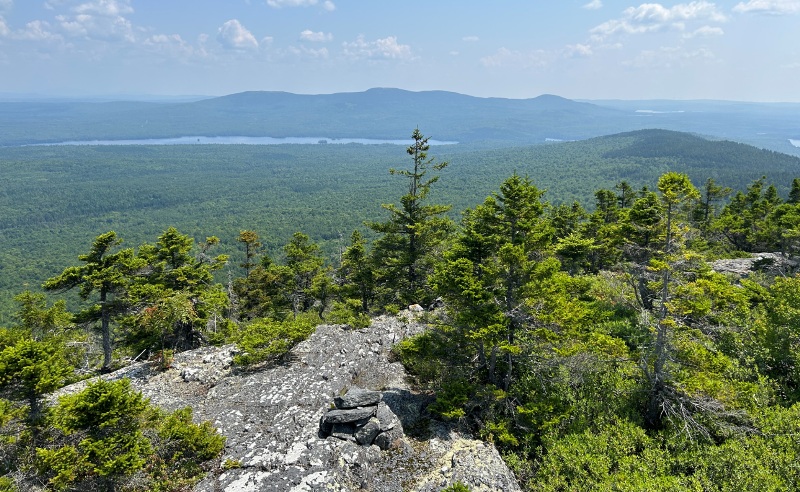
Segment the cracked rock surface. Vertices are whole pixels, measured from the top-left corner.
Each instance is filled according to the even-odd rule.
[[[437,491],[458,481],[477,491],[519,491],[519,486],[493,446],[458,434],[442,424],[430,424],[420,418],[431,397],[413,392],[406,383],[406,375],[401,363],[390,361],[389,352],[394,344],[406,337],[423,331],[425,326],[414,321],[414,314],[405,312],[405,317],[379,317],[366,329],[353,329],[337,325],[323,325],[307,340],[296,346],[281,363],[250,373],[231,372],[234,347],[208,348],[177,354],[171,368],[162,372],[153,369],[147,364],[138,364],[106,378],[130,377],[133,385],[158,405],[171,410],[188,406],[193,408],[196,420],[209,420],[227,439],[224,454],[211,472],[194,490],[205,492],[293,491]],[[394,427],[378,436],[373,445],[360,445],[357,440],[325,436],[320,430],[320,422],[336,400],[340,403],[351,386],[379,392],[389,412],[379,410],[369,417],[368,433],[381,425]],[[426,438],[417,439],[403,435],[403,429],[427,427]],[[344,405],[356,405],[365,401],[358,400]],[[374,398],[368,394],[359,394],[359,398]],[[398,423],[388,423],[395,414]]]

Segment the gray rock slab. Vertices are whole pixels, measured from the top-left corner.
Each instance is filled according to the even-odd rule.
[[[112,374],[110,378],[130,377],[132,385],[157,405],[169,410],[191,406],[197,422],[208,420],[227,440],[222,455],[207,476],[195,488],[195,492],[237,492],[333,490],[350,491],[363,489],[384,492],[441,490],[440,483],[456,479],[469,485],[483,484],[484,490],[520,490],[510,485],[514,477],[501,461],[486,456],[495,448],[487,444],[471,453],[456,454],[469,443],[478,443],[456,435],[419,441],[410,440],[413,446],[382,451],[376,446],[360,446],[355,443],[321,435],[320,423],[335,396],[344,394],[349,387],[386,388],[384,399],[403,424],[412,425],[430,398],[414,392],[406,384],[406,375],[401,364],[391,361],[390,352],[394,344],[426,328],[409,316],[375,318],[369,327],[357,330],[335,325],[320,325],[310,338],[296,346],[280,364],[267,365],[250,372],[237,371],[229,362],[234,354],[231,347],[209,347],[188,353],[176,354],[174,368],[165,371],[149,370],[145,364]],[[242,467],[225,470],[222,465],[226,460],[237,461]],[[471,469],[470,463],[485,465]],[[449,468],[447,474],[441,471],[446,464]],[[341,455],[345,448],[348,461]]]
[[[329,424],[348,423],[354,422],[369,418],[375,415],[376,407],[368,407],[364,408],[340,409],[331,410],[326,413],[324,418],[324,422]]]
[[[334,403],[337,409],[347,409],[360,407],[373,406],[378,404],[382,397],[381,392],[368,390],[356,387],[354,387],[349,389],[347,393],[343,396],[334,398]]]

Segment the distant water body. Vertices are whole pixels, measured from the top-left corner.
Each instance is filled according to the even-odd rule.
[[[100,146],[125,145],[202,145],[207,144],[230,145],[238,144],[243,145],[268,145],[291,144],[355,144],[372,145],[383,144],[406,145],[412,144],[414,140],[393,140],[350,138],[298,137],[275,138],[271,137],[221,136],[216,137],[198,136],[188,136],[186,137],[150,139],[110,140],[92,140],[68,141],[53,143],[31,144],[31,146],[53,146],[68,145],[75,146],[79,145]],[[429,145],[451,145],[459,143],[454,141],[444,141],[430,140]]]

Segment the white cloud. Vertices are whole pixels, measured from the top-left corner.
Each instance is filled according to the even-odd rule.
[[[621,18],[610,20],[591,29],[590,33],[599,39],[616,34],[638,34],[659,31],[670,28],[684,31],[687,22],[696,21],[724,22],[727,18],[714,4],[704,1],[694,1],[689,3],[679,4],[669,8],[657,3],[642,4],[637,7],[630,7],[624,10]]]
[[[119,1],[115,0],[95,0],[97,1],[84,3],[79,5],[72,10],[80,14],[94,14],[107,17],[115,17],[133,13],[133,9],[129,4],[128,0]]]
[[[623,65],[638,68],[672,68],[676,66],[681,66],[698,60],[703,63],[707,63],[716,59],[715,53],[705,48],[701,48],[696,50],[686,50],[682,47],[662,47],[657,50],[649,50],[643,51],[634,59],[624,62]]]
[[[61,14],[55,16],[56,24],[55,30],[59,31],[69,37],[96,40],[134,42],[135,38],[133,24],[124,16],[134,12],[128,0],[97,0],[81,3],[71,8],[72,14]],[[64,3],[52,1],[45,4],[48,9],[55,9]]]
[[[294,55],[300,57],[318,59],[326,59],[330,56],[327,48],[323,47],[319,49],[313,49],[302,46],[296,47],[291,45],[288,49],[289,52]]]
[[[475,42],[479,41],[479,37],[478,36],[470,35],[472,36],[468,36],[462,37],[462,41],[467,42]]]
[[[586,57],[593,55],[593,48],[589,45],[579,43],[574,45],[567,45],[567,46],[564,52],[564,55],[569,58]]]
[[[60,15],[56,16],[60,29],[64,31],[67,35],[74,37],[82,37],[88,39],[135,42],[135,38],[131,22],[122,16],[107,16],[87,14],[78,14],[73,16]]]
[[[601,0],[592,0],[592,1],[582,6],[582,8],[590,10],[595,10],[599,9],[603,7],[603,4]]]
[[[180,35],[176,34],[167,35],[163,34],[156,34],[145,39],[142,44],[150,51],[173,58],[180,58],[185,59],[196,54],[195,50],[189,43],[182,39]]]
[[[342,44],[345,55],[352,58],[385,59],[412,59],[411,47],[408,45],[398,44],[396,36],[391,36],[373,41],[365,41],[362,34],[353,42],[346,42]]]
[[[800,1],[796,0],[750,0],[746,2],[741,2],[733,8],[733,12],[744,13],[751,13],[749,12],[770,14],[774,15],[791,14],[800,12]]]
[[[333,39],[333,35],[330,33],[318,32],[314,32],[310,30],[306,29],[300,33],[300,39],[305,41],[316,42],[327,42]]]
[[[63,39],[60,35],[56,34],[52,31],[51,26],[45,21],[36,20],[26,24],[25,29],[15,33],[15,38],[33,41],[50,41]]]
[[[495,54],[484,57],[480,59],[481,64],[488,68],[509,66],[519,68],[537,68],[546,66],[551,56],[542,50],[538,50],[531,52],[523,52],[510,50],[502,46]]]
[[[306,7],[320,5],[324,9],[328,11],[332,11],[336,8],[334,3],[330,0],[325,0],[320,4],[319,0],[267,0],[266,2],[268,6],[275,8],[290,7]]]
[[[244,27],[237,19],[232,19],[225,22],[218,30],[217,41],[224,47],[228,49],[239,50],[256,50],[259,46],[258,42],[251,32]]]
[[[0,18],[0,37],[6,37],[10,36],[11,32],[3,17],[1,15]]]
[[[6,12],[10,12],[12,10],[13,6],[13,0],[0,0],[0,13]]]
[[[686,33],[683,37],[687,39],[697,37],[703,37],[720,36],[725,34],[722,28],[709,26],[703,26],[690,33]]]

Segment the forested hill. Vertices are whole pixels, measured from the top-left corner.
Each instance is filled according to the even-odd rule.
[[[791,145],[789,139],[800,139],[800,111],[792,104],[727,103],[713,105],[706,101],[672,101],[668,107],[664,101],[620,102],[580,102],[553,95],[524,99],[484,98],[443,91],[412,92],[398,89],[376,88],[364,92],[308,95],[279,92],[247,92],[190,102],[0,102],[0,146],[77,140],[163,138],[187,136],[241,136],[398,139],[407,138],[409,126],[422,128],[435,139],[461,142],[478,149],[541,144],[554,140],[571,141],[648,128],[661,128],[738,141],[797,155],[800,149]]]
[[[268,251],[277,254],[294,232],[302,231],[318,242],[329,257],[340,250],[343,239],[367,220],[380,220],[386,212],[379,205],[396,202],[397,177],[389,176],[388,168],[402,166],[407,156],[402,145],[326,145],[67,146],[0,148],[0,168],[4,170],[0,210],[0,321],[16,310],[12,296],[27,288],[37,289],[43,280],[71,262],[91,238],[113,229],[132,247],[151,240],[172,225],[201,242],[208,236],[219,236],[221,250],[234,255],[231,264],[232,274],[238,274],[238,232],[245,229],[258,230]],[[722,185],[741,190],[764,174],[783,197],[800,169],[800,158],[730,142],[712,141],[684,133],[647,130],[580,141],[476,151],[462,145],[434,146],[430,154],[449,162],[434,190],[437,202],[452,204],[451,216],[458,220],[463,209],[476,206],[513,172],[528,176],[546,193],[545,198],[556,205],[578,201],[591,210],[597,188],[611,189],[623,179],[635,187],[652,186],[660,174],[672,170],[687,173],[698,187],[710,177]]]
[[[496,182],[497,175],[514,171],[527,174],[538,184],[548,190],[548,199],[557,203],[568,203],[576,200],[584,204],[588,203],[594,190],[598,187],[611,188],[620,181],[625,180],[636,186],[650,185],[662,172],[673,171],[685,173],[699,186],[709,177],[735,189],[744,189],[748,184],[764,175],[785,195],[792,180],[800,174],[800,158],[731,141],[710,140],[690,133],[649,129],[604,136],[586,140],[546,145],[472,152],[452,157],[468,169],[468,175],[450,178],[456,180],[472,179],[476,182]]]

